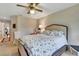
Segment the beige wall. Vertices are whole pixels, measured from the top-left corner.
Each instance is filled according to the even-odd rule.
[[[79,45],[79,5],[75,5],[77,6],[74,6],[65,10],[63,10],[59,12],[57,12],[46,17],[40,18],[40,22],[39,20],[40,24],[42,24],[44,26],[51,24],[63,24],[68,26],[69,28],[69,42],[70,44],[74,44]]]
[[[35,19],[27,18],[29,17],[18,16],[17,25],[17,30],[23,30],[21,31],[25,30],[23,31],[30,30],[35,30],[33,29],[37,26],[35,26],[36,24],[36,20]]]
[[[33,33],[33,31],[36,27],[36,20],[34,19],[22,16],[18,15],[20,16],[11,16],[11,28],[12,32],[16,31],[20,31],[22,36],[23,33],[24,34],[28,34]],[[14,24],[16,24],[16,29],[13,29],[12,26]]]

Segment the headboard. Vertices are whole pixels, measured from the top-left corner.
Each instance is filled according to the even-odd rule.
[[[53,24],[46,26],[46,28],[44,29],[49,30],[59,30],[64,32],[66,36],[67,42],[68,40],[68,26],[59,24]]]

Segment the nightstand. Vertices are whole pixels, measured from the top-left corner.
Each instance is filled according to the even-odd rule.
[[[71,45],[70,47],[70,51],[73,55],[78,56],[79,56],[79,46],[75,45]]]

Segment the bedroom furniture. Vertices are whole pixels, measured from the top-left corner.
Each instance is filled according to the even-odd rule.
[[[49,56],[52,55],[52,56],[60,56],[64,52],[67,50],[67,47],[68,45],[66,44],[66,41],[68,41],[68,27],[64,25],[61,25],[61,24],[51,24],[51,25],[46,26],[45,30],[49,30],[52,31],[52,30],[63,31],[64,32],[62,36],[59,36],[57,35],[57,36],[49,36],[49,35],[38,34],[38,35],[28,35],[28,36],[24,36],[22,40],[24,43],[23,47],[25,48],[26,52],[28,55],[34,55],[37,56],[37,55],[40,55],[41,56],[41,55],[45,55],[46,56],[46,55],[49,55]],[[49,52],[50,52],[50,55],[49,55]],[[36,53],[39,53],[39,54],[36,54]],[[32,50],[29,49],[31,48]],[[42,47],[44,47],[44,49]],[[53,39],[55,39],[53,40]],[[43,43],[45,43],[43,44]],[[47,47],[47,46],[49,46]],[[36,51],[34,52],[34,51]],[[29,52],[31,52],[29,53]],[[40,41],[41,40],[41,41]],[[35,43],[34,42],[35,42]],[[34,44],[33,43],[34,43]],[[30,44],[30,45],[29,45]],[[49,48],[48,48],[49,47]],[[51,47],[51,48],[50,47]],[[51,52],[50,52],[51,51]],[[32,53],[32,54],[31,54]]]
[[[68,42],[68,26],[60,24],[53,24],[46,26],[45,30],[57,30],[62,31],[66,34],[65,35]]]
[[[19,56],[26,56],[27,55],[23,46],[22,41],[21,43],[20,38],[16,38],[13,43],[14,45],[15,43],[18,47],[18,52]]]
[[[60,24],[53,24],[46,26],[45,30],[57,30],[62,31],[66,34],[65,35],[68,43],[68,26]],[[68,50],[68,45],[66,45],[62,47],[53,54],[53,56],[63,55],[62,54],[63,52],[67,50]]]
[[[22,44],[19,39],[15,39],[14,42],[15,40],[14,45],[15,43],[18,47],[18,50],[19,56],[27,56],[26,52]]]
[[[4,43],[0,43],[0,56],[18,56],[19,55],[18,52],[18,46],[15,44],[10,43],[12,42],[2,42]]]
[[[21,56],[27,56],[27,54],[22,44],[19,44],[19,48],[18,49],[20,57]]]
[[[75,45],[71,45],[70,47],[70,51],[73,55],[78,56],[79,56],[79,46]]]

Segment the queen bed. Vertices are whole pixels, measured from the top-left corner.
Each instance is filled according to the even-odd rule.
[[[35,35],[28,35],[24,36],[21,38],[21,42],[28,56],[58,56],[62,55],[62,53],[66,51],[68,45],[67,40],[68,42],[68,27],[64,25],[56,24],[53,24],[46,26],[45,31],[42,33]]]

